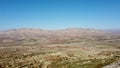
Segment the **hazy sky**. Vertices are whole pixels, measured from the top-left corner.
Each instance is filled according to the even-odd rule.
[[[106,29],[120,29],[120,0],[0,0],[0,30],[10,29],[19,28],[34,28],[51,29],[55,29],[72,28],[89,28]]]

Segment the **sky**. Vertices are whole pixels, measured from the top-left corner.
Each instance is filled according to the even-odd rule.
[[[19,28],[33,28],[50,29],[57,29],[74,28],[86,28],[103,29],[120,29],[120,0],[0,0],[0,30],[14,29]]]

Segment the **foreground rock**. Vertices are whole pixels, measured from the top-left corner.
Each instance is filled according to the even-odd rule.
[[[115,62],[111,64],[104,67],[102,68],[120,68],[120,61],[116,62]]]

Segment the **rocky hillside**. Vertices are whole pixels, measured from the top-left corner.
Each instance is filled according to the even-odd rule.
[[[100,30],[90,29],[86,29],[74,28],[59,30],[47,30],[37,29],[27,28],[23,28],[21,29],[17,29],[5,31],[1,31],[0,34],[0,68],[101,68],[105,66],[105,68],[109,68],[109,64],[113,63],[117,61],[120,60],[120,34],[112,33]],[[112,64],[112,65],[113,66],[115,64]],[[117,66],[119,65],[118,63]]]

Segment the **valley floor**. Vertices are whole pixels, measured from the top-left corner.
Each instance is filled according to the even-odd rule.
[[[37,44],[31,45],[24,45],[10,46],[4,47],[6,46],[1,46],[0,49],[0,68],[103,68],[110,68],[108,67],[103,67],[110,64],[116,61],[120,60],[120,50],[115,48],[116,47],[105,45],[99,45],[91,43],[85,42],[75,42],[77,43],[73,43],[57,44],[51,44],[41,45]]]

